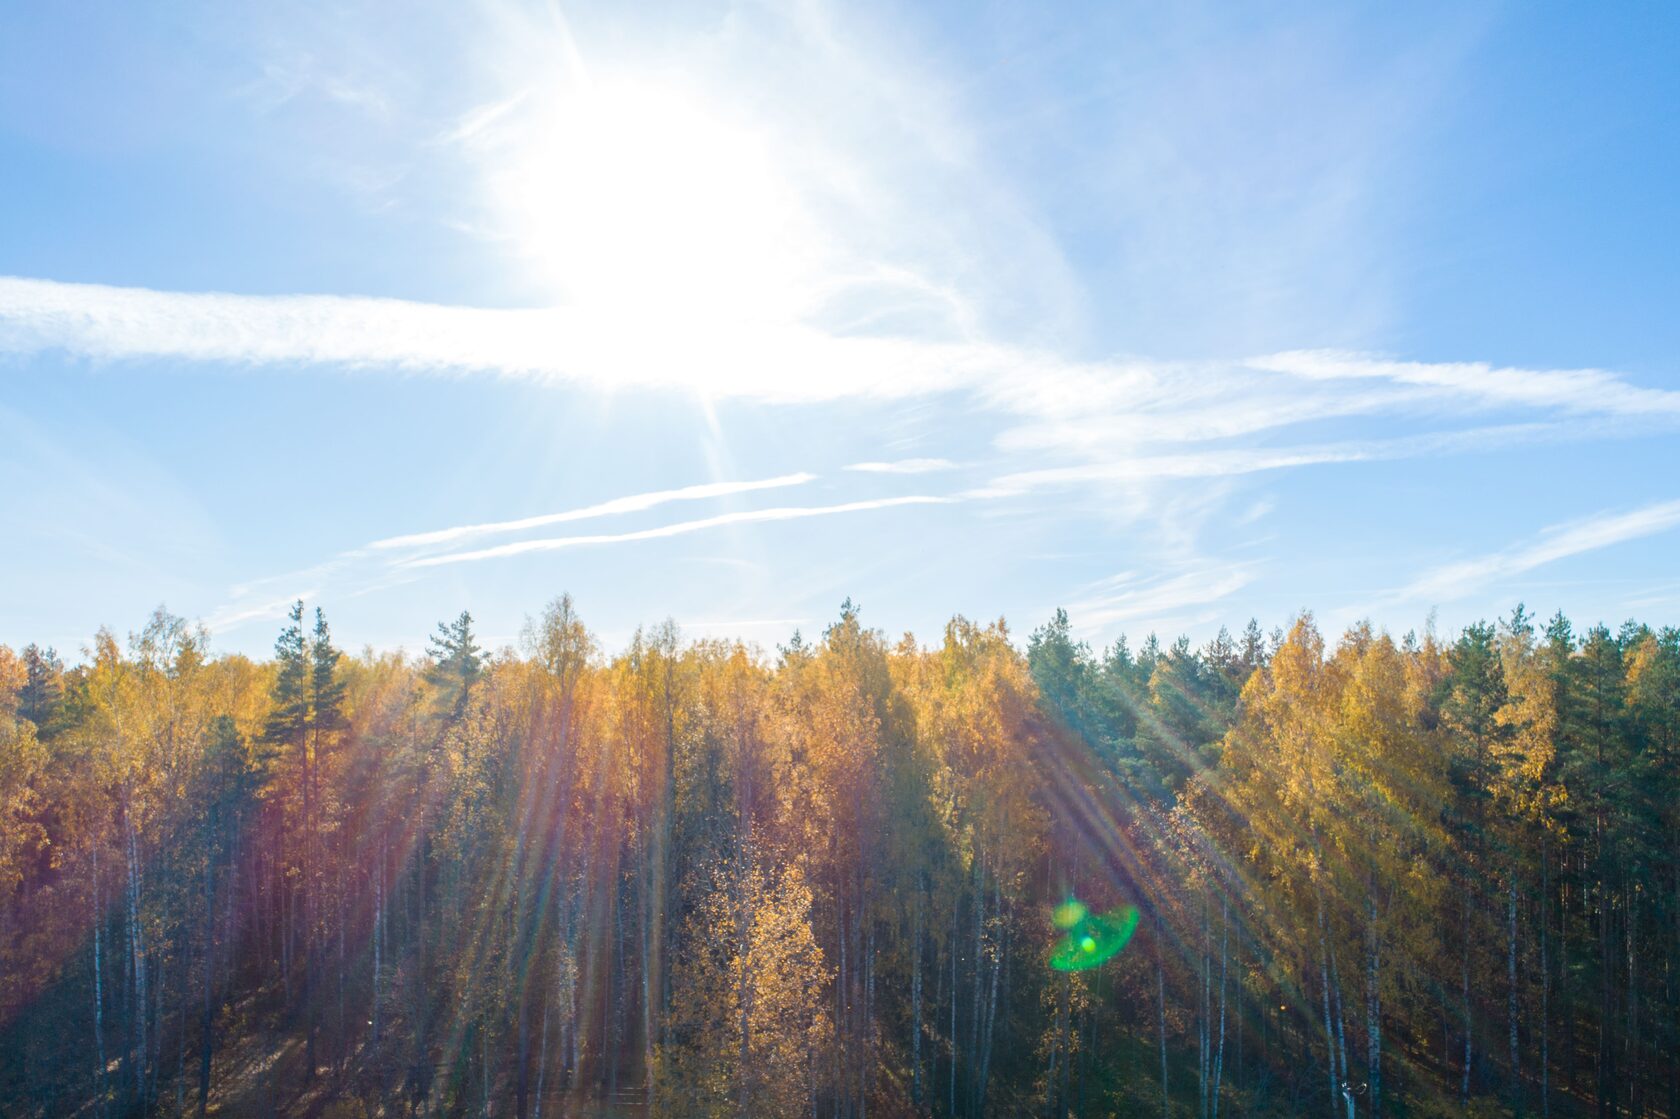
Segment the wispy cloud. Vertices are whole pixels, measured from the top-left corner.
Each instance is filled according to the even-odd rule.
[[[230,588],[225,601],[204,620],[213,631],[235,630],[248,623],[281,617],[296,599],[348,598],[380,590],[420,577],[418,569],[456,560],[458,554],[428,557],[430,552],[482,536],[604,516],[623,515],[653,509],[669,503],[706,500],[808,483],[818,477],[812,473],[799,472],[761,480],[716,482],[625,496],[572,510],[509,521],[467,525],[383,539],[344,551],[304,569],[242,582]],[[667,526],[621,535],[621,539],[634,540],[694,530],[684,526]],[[735,517],[746,519],[786,519],[787,509],[725,515],[723,524]],[[842,512],[875,504],[860,501],[831,511]],[[578,538],[596,543],[609,543],[614,537]],[[550,541],[530,541],[542,548],[557,546]],[[906,504],[906,499],[890,499],[882,504]],[[716,518],[695,523],[702,527]]]
[[[372,542],[367,547],[380,550],[448,545],[481,536],[526,530],[556,524],[643,511],[673,502],[696,501],[764,490],[806,484],[817,477],[809,473],[795,473],[762,480],[739,482],[716,482],[626,496],[575,509],[511,520],[460,526],[388,538]]]
[[[916,505],[949,504],[956,498],[921,495],[858,501],[817,507],[782,507],[738,512],[622,533],[549,538],[511,543],[483,549],[407,560],[401,566],[425,567],[502,558],[530,553],[667,538],[732,525],[801,519]]]
[[[643,390],[770,405],[929,400],[941,408],[976,410],[1000,421],[994,440],[1006,468],[960,497],[1004,501],[1057,489],[1095,499],[1089,509],[1106,521],[1148,526],[1152,561],[1171,571],[1209,565],[1204,529],[1234,491],[1211,483],[1269,472],[1491,451],[1521,444],[1672,429],[1680,419],[1680,391],[1642,387],[1603,371],[1524,370],[1457,363],[1434,365],[1337,352],[1294,352],[1236,362],[1073,361],[1040,351],[982,341],[943,342],[914,337],[841,336],[804,323],[742,330],[685,319],[666,331],[562,309],[482,309],[330,295],[266,297],[167,292],[0,277],[0,351],[59,349],[101,360],[160,357],[260,366],[325,365],[355,373],[534,378],[603,392]],[[806,482],[804,474],[662,491],[529,518],[456,526],[378,540],[367,549],[411,570],[539,551],[632,542],[737,524],[885,507],[873,501],[813,509],[757,510],[614,534],[581,535],[425,556],[408,553],[454,546],[490,535],[651,509],[661,504]],[[948,466],[944,459],[855,462],[848,474],[912,476]],[[1124,597],[1089,609],[1098,625],[1116,625],[1149,608]],[[1357,416],[1372,434],[1332,442],[1290,438],[1298,433],[1348,430]],[[364,570],[360,586],[384,575]]]
[[[379,87],[327,69],[318,58],[308,55],[300,55],[283,62],[273,58],[261,65],[262,75],[235,91],[237,95],[248,98],[263,111],[272,111],[302,96],[314,96],[328,102],[350,107],[377,116],[387,115],[391,108],[388,98]]]
[[[1334,351],[1293,351],[1249,360],[1253,368],[1278,372],[1313,381],[1374,380],[1415,387],[1466,401],[1478,401],[1489,407],[1514,407],[1592,415],[1680,415],[1680,392],[1634,386],[1612,373],[1595,369],[1542,371],[1497,367],[1481,362],[1424,363],[1389,360],[1363,354]]]
[[[1360,461],[1370,454],[1363,448],[1352,446],[1268,450],[1240,448],[1169,455],[1148,455],[1005,474],[970,494],[977,497],[1000,497],[1053,487],[1084,486],[1099,483],[1124,483],[1148,480],[1223,477],[1316,464]]]
[[[1086,597],[1068,606],[1070,616],[1082,631],[1106,631],[1119,627],[1153,623],[1160,629],[1167,622],[1177,622],[1185,612],[1211,606],[1249,585],[1254,576],[1245,569],[1225,567],[1199,567],[1168,576],[1146,577],[1134,572],[1124,572],[1094,585]]]
[[[543,379],[598,391],[643,390],[774,405],[933,399],[1001,419],[994,442],[1012,466],[963,496],[996,499],[1061,488],[1101,494],[1106,517],[1155,523],[1157,542],[1173,542],[1170,564],[1198,557],[1197,523],[1179,517],[1187,485],[1207,496],[1206,479],[1449,453],[1478,453],[1525,443],[1671,430],[1680,420],[1680,391],[1642,387],[1604,371],[1497,368],[1473,363],[1416,363],[1336,351],[1292,352],[1240,361],[1190,363],[1142,359],[1090,362],[993,342],[835,334],[807,323],[762,324],[751,330],[687,319],[667,330],[564,309],[486,309],[340,296],[257,296],[167,292],[0,277],[0,352],[61,350],[99,360],[168,358],[249,366],[325,365],[353,372]],[[783,478],[636,495],[595,506],[503,522],[458,526],[375,541],[376,551],[450,546],[481,536],[642,510],[664,503],[808,481],[792,474]],[[534,550],[645,539],[735,522],[711,518],[636,532],[529,542],[425,560],[449,564]],[[1403,431],[1324,443],[1288,438],[1364,416],[1376,432]],[[949,467],[941,458],[851,463],[853,473],[912,475]],[[747,521],[813,514],[758,510],[737,515]]]
[[[1680,500],[1652,504],[1629,512],[1605,513],[1545,530],[1535,539],[1520,547],[1437,567],[1385,598],[1394,602],[1440,603],[1459,600],[1490,584],[1517,576],[1552,562],[1675,529],[1680,526]]]
[[[1308,422],[1363,414],[1468,415],[1497,404],[1582,417],[1680,417],[1680,391],[1636,386],[1608,372],[1527,370],[1460,363],[1407,363],[1337,352],[1295,352],[1237,362],[1076,362],[1039,351],[981,341],[939,342],[910,337],[842,335],[801,324],[763,324],[750,331],[687,322],[679,332],[648,331],[643,323],[584,315],[562,308],[496,310],[352,296],[188,293],[0,276],[0,352],[59,350],[93,359],[165,358],[244,365],[324,365],[364,371],[550,379],[600,389],[660,389],[775,403],[900,399],[961,391],[985,408],[1020,420],[999,438],[1005,450],[1054,450],[1090,456],[1123,444],[1157,445],[1241,437]],[[901,462],[853,465],[874,470],[912,469]],[[922,470],[941,460],[908,460]]]
[[[854,472],[886,474],[921,474],[954,469],[956,464],[944,458],[911,458],[901,460],[860,462],[847,465],[843,469]]]
[[[1273,448],[1249,447],[1219,447],[1174,453],[1122,455],[1092,462],[1001,475],[969,496],[998,497],[1046,488],[1111,483],[1132,483],[1162,479],[1190,479],[1228,477],[1314,465],[1394,460],[1428,455],[1490,449],[1561,435],[1558,425],[1511,424],[1499,426],[1366,441]]]
[[[490,309],[428,304],[392,299],[318,295],[263,296],[174,292],[0,276],[0,350],[25,354],[52,349],[99,360],[167,358],[245,366],[325,365],[357,370],[452,376],[483,374],[519,379],[546,379],[600,390],[659,389],[774,402],[815,402],[854,398],[897,399],[952,389],[999,372],[1010,355],[993,347],[830,335],[809,326],[768,324],[747,332],[728,324],[689,323],[684,331],[648,331],[645,322],[565,309]]]
[[[238,601],[224,605],[203,620],[206,627],[213,634],[236,629],[245,623],[282,617],[297,600],[311,601],[319,597],[315,589],[301,589],[287,596],[257,603],[242,603]]]

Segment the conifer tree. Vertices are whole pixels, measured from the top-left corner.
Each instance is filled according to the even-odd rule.
[[[19,695],[18,715],[33,722],[38,730],[45,733],[58,712],[63,693],[63,663],[51,647],[44,650],[32,643],[24,648],[22,655],[26,678]]]

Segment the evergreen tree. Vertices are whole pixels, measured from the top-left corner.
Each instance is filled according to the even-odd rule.
[[[303,628],[303,602],[299,600],[290,608],[287,616],[289,623],[276,641],[274,661],[276,669],[270,707],[264,726],[263,741],[276,749],[288,748],[302,753],[302,738],[310,724],[311,711],[309,691],[310,669]]]
[[[436,633],[429,639],[428,654],[432,663],[426,673],[427,680],[436,690],[441,710],[451,719],[458,719],[464,710],[473,684],[478,680],[482,670],[483,652],[478,646],[472,631],[472,618],[469,612],[463,610],[453,622],[439,622]]]
[[[46,732],[57,714],[62,700],[64,665],[51,646],[43,651],[33,642],[24,648],[22,655],[26,678],[19,695],[18,714],[36,725],[39,731]]]

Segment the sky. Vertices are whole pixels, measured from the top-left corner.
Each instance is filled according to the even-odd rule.
[[[341,645],[419,651],[437,621],[470,609],[488,646],[516,645],[525,619],[565,591],[608,649],[669,616],[690,636],[737,636],[767,647],[822,630],[849,596],[870,625],[932,642],[954,614],[1030,632],[1061,606],[1091,644],[1284,624],[1306,608],[1332,633],[1365,618],[1394,632],[1562,609],[1580,624],[1680,619],[1680,6],[1657,4],[638,3],[217,4],[0,5],[0,643],[53,645],[73,661],[100,626],[136,631],[157,605],[208,626],[217,650],[266,656],[293,599],[324,608]]]

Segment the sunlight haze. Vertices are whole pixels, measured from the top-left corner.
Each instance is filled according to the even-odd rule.
[[[1458,624],[1528,604],[1602,620],[1675,618],[1673,443],[1679,422],[1674,243],[1675,67],[1662,65],[1661,9],[1584,14],[1496,5],[1427,5],[1400,13],[1287,5],[1222,21],[1200,6],[1003,9],[694,5],[679,8],[493,3],[380,10],[100,9],[98,33],[54,8],[10,13],[0,44],[0,191],[0,468],[11,482],[4,637],[78,649],[100,624],[130,625],[155,603],[211,624],[218,648],[264,652],[285,603],[304,596],[374,647],[416,649],[440,601],[471,609],[495,643],[511,642],[536,602],[569,588],[613,645],[643,622],[742,622],[767,646],[822,625],[849,595],[876,625],[930,635],[954,612],[1033,626],[1061,605],[1091,641],[1282,622],[1309,604],[1331,623]],[[797,502],[759,487],[798,474]],[[641,497],[687,490],[683,506]]]

